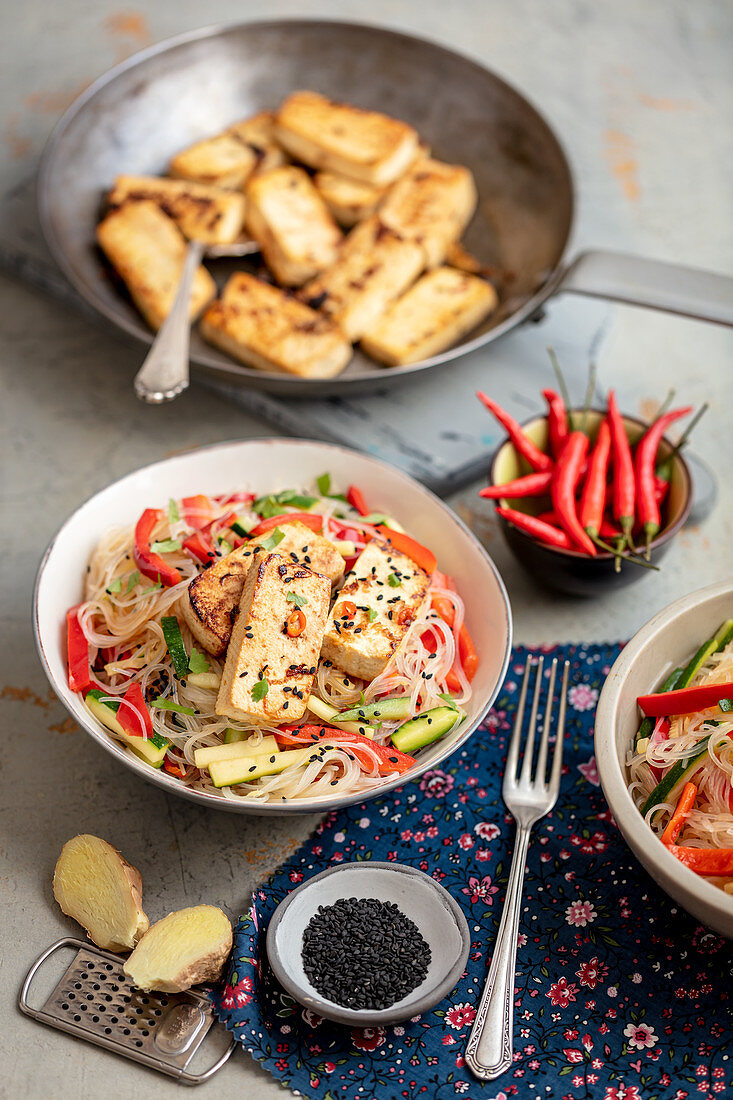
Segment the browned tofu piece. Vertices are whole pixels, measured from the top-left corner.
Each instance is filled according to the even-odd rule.
[[[362,336],[363,351],[389,366],[417,362],[435,355],[454,344],[465,334],[473,329],[497,307],[498,297],[492,285],[484,280],[449,267],[437,267],[423,276],[401,298],[394,302],[380,320]]]
[[[386,187],[379,187],[328,171],[316,172],[313,181],[315,186],[334,217],[341,225],[348,228],[374,214],[386,191]]]
[[[344,242],[335,263],[302,288],[301,297],[330,316],[343,330],[351,340],[356,340],[377,323],[384,311],[417,277],[425,265],[423,249],[414,241],[404,240],[381,223],[376,215],[354,228]]]
[[[381,673],[404,640],[413,621],[425,611],[429,599],[430,577],[423,569],[387,541],[373,540],[368,544],[355,563],[339,593],[326,625],[321,656],[349,675],[369,681]],[[353,602],[357,610],[353,618],[344,615],[343,606]]]
[[[276,113],[275,134],[278,141],[297,159],[314,168],[332,171],[378,186],[389,185],[404,172],[415,156],[418,148],[418,133],[407,123],[380,113],[332,101],[314,92],[298,91],[287,98]]]
[[[174,177],[218,185],[224,188],[241,189],[247,180],[255,171],[272,169],[285,162],[285,155],[275,142],[273,136],[273,116],[271,112],[262,112],[232,126],[223,132],[198,142],[178,153],[170,163],[169,172]]]
[[[200,323],[200,330],[206,340],[255,369],[280,372],[313,378],[328,378],[340,373],[352,357],[353,349],[341,330],[335,323],[285,292],[242,271],[230,276],[220,299],[209,306]]]
[[[328,579],[275,553],[258,553],[246,577],[236,621],[233,629],[216,704],[216,713],[260,726],[277,725],[286,721],[297,721],[304,715],[316,670],[330,601],[331,585]],[[301,618],[302,632],[294,637],[288,631],[288,622],[294,616]]]
[[[327,577],[332,585],[338,583],[344,574],[344,560],[331,541],[314,532],[302,522],[283,523],[279,530],[284,537],[275,543],[272,532],[262,540],[250,540],[213,564],[193,578],[179,604],[179,609],[196,640],[212,655],[219,657],[226,651],[231,637],[232,627],[241,598],[246,576],[252,563],[254,554],[264,541],[273,543],[272,549],[282,557],[305,565],[313,571]]]
[[[186,241],[174,221],[161,211],[157,204],[149,200],[125,203],[108,214],[97,228],[97,238],[100,246],[125,283],[137,307],[153,329],[158,329],[170,310],[178,289],[186,251]],[[190,315],[192,321],[216,295],[216,285],[207,270],[201,265],[195,275],[191,294]]]
[[[414,163],[389,192],[380,208],[380,216],[385,224],[404,237],[419,241],[425,250],[429,267],[437,266],[444,261],[449,246],[460,237],[476,208],[477,192],[471,171],[463,166],[446,164],[431,158],[422,158]]]
[[[108,199],[111,207],[121,206],[127,200],[135,201],[148,199],[156,203],[162,211],[174,220],[184,235],[189,239],[200,240],[208,244],[223,244],[233,242],[242,232],[244,223],[245,201],[243,194],[189,181],[155,177],[122,175],[118,177]]]
[[[246,191],[248,206],[246,218],[248,230],[260,245],[265,262],[282,285],[299,286],[334,261],[342,235],[326,205],[306,172],[297,166],[284,166],[256,176],[248,183]]]
[[[463,246],[461,242],[456,241],[449,246],[445,258],[446,265],[468,273],[487,278],[495,272],[493,265],[485,264]]]

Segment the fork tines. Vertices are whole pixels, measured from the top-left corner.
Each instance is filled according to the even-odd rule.
[[[558,669],[558,658],[552,660],[547,686],[543,723],[535,767],[533,772],[537,719],[543,690],[544,668],[544,657],[540,656],[536,661],[528,654],[507,760],[504,782],[513,792],[519,788],[534,789],[541,788],[556,796],[559,789],[569,670],[569,661],[563,662],[559,707],[555,729],[554,749],[550,777],[546,776],[555,688]],[[532,699],[528,732],[524,746],[521,773],[517,774],[519,754],[527,695],[534,670],[536,674]]]

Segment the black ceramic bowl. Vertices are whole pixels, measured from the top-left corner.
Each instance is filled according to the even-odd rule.
[[[520,563],[541,583],[561,593],[583,596],[600,595],[614,588],[625,586],[644,578],[650,571],[632,563],[623,562],[620,571],[615,571],[613,554],[600,551],[596,557],[543,544],[501,517],[497,516],[505,540]],[[674,459],[669,491],[662,507],[662,529],[651,545],[651,562],[657,566],[686,520],[692,503],[692,482],[688,467],[679,453]],[[530,467],[517,453],[513,445],[507,440],[495,451],[490,468],[490,484],[500,485],[531,472]],[[502,498],[500,504],[535,516],[551,508],[549,496],[528,499]],[[547,417],[538,416],[521,425],[527,435],[543,450],[547,449],[548,439]],[[623,419],[632,445],[640,438],[648,425],[640,420],[625,415]],[[592,443],[606,411],[589,409],[587,424]],[[659,452],[662,459],[672,451],[672,445],[664,438]],[[576,417],[582,415],[579,410],[575,410]]]

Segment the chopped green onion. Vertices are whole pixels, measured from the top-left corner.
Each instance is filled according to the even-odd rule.
[[[263,496],[254,501],[252,507],[254,511],[264,518],[269,518],[286,513],[287,509],[282,506],[273,495]]]
[[[106,588],[106,592],[110,595],[120,593],[122,588],[122,579],[118,577],[110,583],[110,585]]]
[[[265,539],[257,540],[260,547],[266,550],[272,550],[285,538],[285,534],[278,526]]]
[[[370,607],[368,611],[368,620],[370,623],[375,621],[377,617],[377,611],[373,608]]]
[[[262,700],[267,694],[269,690],[269,684],[266,678],[263,677],[256,682],[252,688],[251,695],[252,700],[256,702]]]
[[[195,674],[202,673],[209,671],[209,663],[207,659],[193,647],[191,653],[188,663],[188,671]]]
[[[150,703],[151,708],[170,711],[181,714],[192,716],[195,714],[194,708],[184,706],[168,699],[158,698]]]
[[[389,586],[393,587],[397,587],[401,585],[401,580],[395,573],[391,573],[387,579]]]
[[[176,501],[172,498],[170,498],[168,504],[168,519],[171,524],[180,521],[180,515]]]
[[[287,602],[295,603],[296,607],[301,608],[309,603],[307,598],[292,591],[287,593],[286,598]]]
[[[176,539],[167,539],[151,543],[151,549],[152,553],[161,553],[178,551],[182,549],[182,544],[180,540]]]
[[[156,591],[162,588],[162,583],[159,579],[157,582],[143,589],[142,592],[143,595]]]
[[[316,484],[319,492],[323,496],[327,496],[330,494],[331,486],[331,477],[330,473],[325,473],[316,479]]]

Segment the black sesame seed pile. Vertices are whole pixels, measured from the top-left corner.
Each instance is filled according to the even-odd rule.
[[[431,958],[430,949],[414,923],[393,903],[371,898],[358,899],[351,897],[319,908],[306,927],[303,937],[302,957],[305,973],[321,995],[338,1004],[351,1009],[386,1009],[414,990],[425,978]]]

